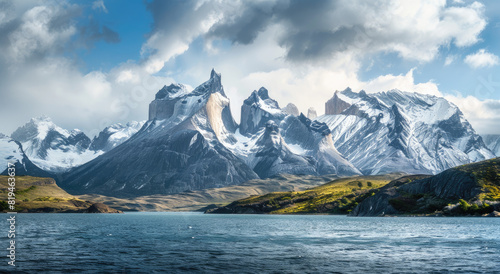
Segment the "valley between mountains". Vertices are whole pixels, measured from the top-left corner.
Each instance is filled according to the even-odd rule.
[[[52,178],[62,190],[84,201],[90,200],[104,203],[121,210],[161,211],[168,210],[206,210],[235,213],[245,204],[260,205],[261,209],[244,209],[254,213],[332,213],[362,216],[406,213],[427,214],[432,210],[424,206],[439,200],[435,210],[442,210],[444,203],[457,203],[460,198],[472,207],[489,205],[492,213],[498,198],[498,159],[500,144],[500,135],[479,136],[457,106],[440,97],[394,90],[375,93],[355,92],[350,89],[335,92],[325,104],[325,114],[320,116],[311,107],[304,116],[292,102],[282,109],[272,97],[272,92],[263,87],[252,92],[241,107],[241,120],[237,122],[233,117],[229,98],[225,94],[221,75],[212,70],[208,80],[192,90],[181,84],[171,84],[160,89],[149,106],[149,120],[110,125],[92,139],[80,130],[67,130],[57,126],[47,117],[35,118],[9,135],[0,135],[0,168],[6,176],[7,163],[15,164],[17,175]],[[472,184],[461,176],[442,176],[462,167],[466,169],[471,166],[490,174],[485,177],[470,175]],[[445,182],[447,187],[464,189],[452,195],[430,194]],[[319,189],[329,195],[322,200],[308,195]],[[367,211],[365,207],[370,202],[376,204],[377,211]],[[296,202],[296,195],[310,198]],[[310,205],[303,204],[307,199],[313,199]],[[273,192],[287,193],[286,197],[281,194],[266,194]],[[381,198],[382,193],[389,193],[389,197]],[[415,186],[414,181],[419,181],[423,186]]]

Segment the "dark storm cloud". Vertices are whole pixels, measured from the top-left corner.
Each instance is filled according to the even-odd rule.
[[[234,43],[245,44],[250,44],[255,40],[260,32],[264,31],[274,18],[274,14],[278,13],[284,5],[283,2],[272,3],[270,2],[247,2],[242,6],[240,8],[237,14],[232,16],[228,19],[217,23],[213,26],[206,35],[207,38],[222,38],[230,40]]]
[[[96,42],[102,40],[108,43],[119,43],[121,40],[119,34],[108,27],[104,25],[100,26],[98,22],[92,19],[91,19],[88,25],[84,26],[80,28],[80,38],[83,43],[86,47],[91,47]]]
[[[336,52],[340,52],[348,50],[352,48],[353,42],[357,40],[358,34],[358,29],[342,27],[335,31],[319,31],[315,32],[307,31],[297,31],[299,32],[289,34],[281,38],[280,45],[287,49],[287,59],[295,61],[299,61],[312,60],[331,56]]]
[[[152,1],[146,4],[147,9],[150,11],[153,17],[153,32],[167,28],[174,28],[179,23],[185,21],[184,19],[194,12],[196,5],[196,1],[190,1],[173,0],[169,1]]]
[[[337,8],[335,2],[323,0],[313,1],[295,1],[279,0],[271,2],[267,1],[261,2],[244,2],[234,11],[211,27],[205,37],[209,39],[217,38],[222,39],[227,39],[234,43],[241,44],[251,44],[261,32],[265,31],[271,24],[280,24],[284,29],[283,33],[276,38],[278,43],[287,50],[286,59],[293,61],[300,61],[320,59],[330,56],[335,53],[347,50],[360,39],[360,35],[364,35],[362,26],[342,25],[331,15]]]

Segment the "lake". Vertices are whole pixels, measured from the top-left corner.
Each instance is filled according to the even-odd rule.
[[[126,213],[122,214],[17,214],[16,270],[33,273],[43,271],[67,273],[73,272],[164,273],[374,273],[500,273],[500,218],[447,218],[413,217],[380,218],[321,215],[207,215],[199,213]],[[4,256],[4,262],[0,269],[4,271],[13,270],[7,263],[8,259]],[[2,244],[7,247],[7,233],[2,233]],[[7,231],[7,221],[2,227]]]

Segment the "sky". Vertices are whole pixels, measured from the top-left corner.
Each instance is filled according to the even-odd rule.
[[[69,0],[39,1],[34,0],[14,1],[0,0],[0,133],[9,134],[33,117],[48,116],[58,125],[67,129],[79,128],[92,137],[105,127],[118,122],[146,120],[150,103],[160,88],[175,81],[194,88],[208,79],[212,68],[222,74],[222,80],[235,120],[239,120],[242,101],[263,85],[282,107],[292,102],[304,113],[313,106],[321,116],[324,112],[324,104],[336,91],[349,87],[355,91],[364,90],[371,93],[396,89],[444,97],[458,106],[479,134],[500,134],[500,1],[388,1],[321,1],[276,0],[262,1],[207,0],[193,1],[117,0],[73,1]]]

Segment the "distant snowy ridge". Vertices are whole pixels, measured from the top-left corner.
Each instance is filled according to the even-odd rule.
[[[412,173],[436,173],[452,167],[495,157],[493,153],[487,148],[482,139],[474,130],[457,107],[443,98],[415,93],[403,92],[398,90],[369,94],[363,91],[356,93],[348,89],[341,92],[337,91],[334,95],[325,105],[326,114],[317,118],[318,121],[327,123],[332,132],[333,142],[340,152],[365,174],[377,174],[401,171]]]
[[[13,132],[11,136],[13,140],[19,141],[27,157],[38,167],[46,171],[58,173],[63,172],[77,166],[84,164],[125,141],[138,131],[145,122],[131,122],[124,126],[120,124],[113,125],[106,128],[92,141],[82,131],[75,129],[70,131],[57,126],[50,118],[45,117],[34,118],[24,125]]]
[[[500,135],[482,135],[483,139],[487,147],[498,157],[500,157]]]

